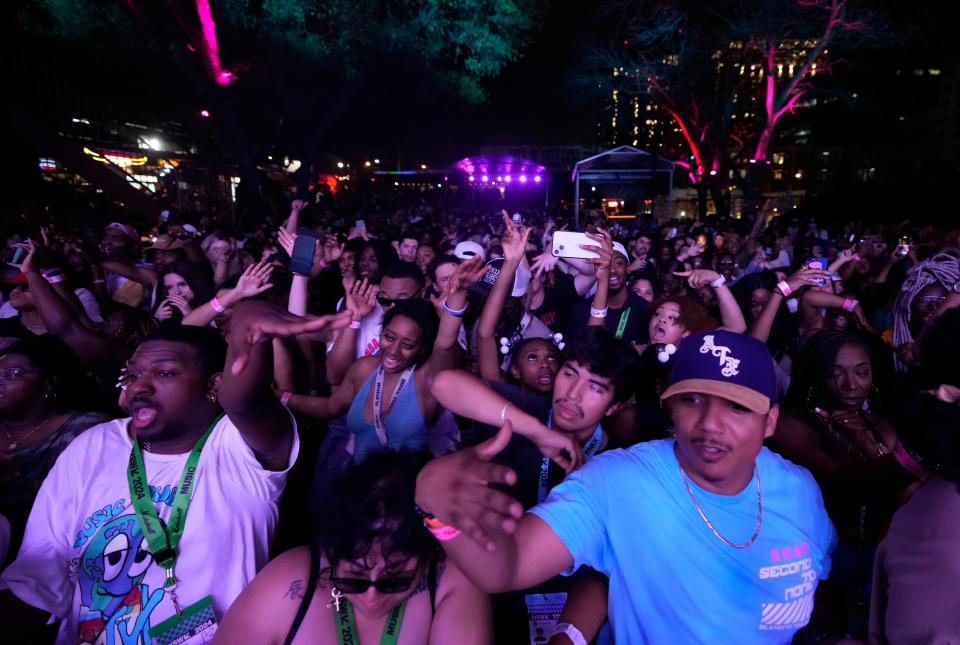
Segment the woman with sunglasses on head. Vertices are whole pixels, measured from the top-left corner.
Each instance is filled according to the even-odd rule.
[[[414,508],[414,482],[426,456],[408,452],[388,452],[376,455],[349,470],[339,483],[326,508],[320,509],[312,544],[283,553],[260,572],[231,607],[218,630],[213,643],[249,643],[285,645],[351,643],[358,645],[381,643],[404,645],[442,644],[479,645],[491,642],[490,598],[468,581],[456,567],[445,560],[442,552]]]
[[[351,364],[341,384],[330,397],[282,394],[291,410],[314,418],[333,419],[347,412],[347,424],[352,433],[349,451],[355,463],[361,461],[372,452],[403,448],[422,449],[426,447],[428,425],[436,419],[441,410],[428,385],[437,372],[454,367],[458,334],[466,304],[466,289],[480,279],[485,271],[479,257],[457,267],[457,271],[450,280],[439,320],[432,304],[420,298],[396,300],[384,316],[377,354],[360,358]],[[375,290],[364,281],[355,286],[347,300],[355,325],[372,309]]]

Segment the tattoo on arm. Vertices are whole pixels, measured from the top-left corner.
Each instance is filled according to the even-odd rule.
[[[290,585],[289,589],[283,594],[282,598],[288,598],[292,600],[304,598],[304,583],[302,579],[295,579]]]

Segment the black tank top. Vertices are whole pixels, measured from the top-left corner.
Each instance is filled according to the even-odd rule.
[[[310,573],[307,586],[290,629],[283,645],[291,645],[305,617],[313,598],[319,576],[319,560],[315,546],[310,544]],[[438,561],[437,550],[431,552],[428,568],[427,584],[430,597],[431,620],[435,612],[435,606],[437,587]]]

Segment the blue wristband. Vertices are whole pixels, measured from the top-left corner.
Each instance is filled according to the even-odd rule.
[[[450,308],[447,304],[446,300],[444,300],[443,309],[450,315],[458,318],[463,316],[467,310],[468,306],[466,304],[461,310],[454,310]]]

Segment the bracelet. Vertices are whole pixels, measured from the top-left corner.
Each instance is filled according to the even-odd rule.
[[[457,310],[451,309],[448,305],[445,298],[443,305],[443,309],[452,316],[457,317],[463,317],[463,316],[467,310],[468,306],[465,304],[461,309]]]
[[[349,327],[351,329],[357,330],[361,328],[361,321],[353,320],[351,320]]]
[[[508,409],[512,404],[509,400],[503,406],[500,412],[500,423],[501,427],[506,421],[506,416]]]
[[[789,284],[785,281],[782,281],[777,284],[777,288],[783,296],[785,298],[789,297],[793,291]]]
[[[715,289],[720,287],[724,285],[727,279],[722,275],[717,278],[709,283],[710,286]]]
[[[560,634],[565,634],[571,641],[575,645],[587,645],[587,642],[581,631],[575,626],[569,623],[557,623],[551,637]]]
[[[426,529],[439,541],[448,541],[453,539],[460,535],[461,531],[454,527],[446,524],[432,516],[424,517],[423,523]]]
[[[94,279],[93,282],[95,284],[105,284],[106,280],[104,279]]]
[[[596,318],[606,318],[608,314],[608,307],[604,307],[603,309],[597,309],[591,306],[590,311],[590,316]]]
[[[283,406],[288,407],[289,401],[293,394],[292,392],[288,391],[284,391],[280,397],[280,401]]]
[[[43,272],[42,274],[46,281],[50,284],[56,284],[65,280],[66,279],[62,272],[58,269]]]
[[[222,313],[226,311],[226,307],[223,306],[215,296],[208,302],[213,310],[218,313]]]
[[[845,298],[842,307],[845,311],[849,312],[853,312],[855,308],[859,305],[858,301],[852,298]]]
[[[919,463],[904,448],[902,444],[898,441],[893,449],[892,453],[897,462],[906,470],[919,479],[924,478],[928,473],[927,469]]]

